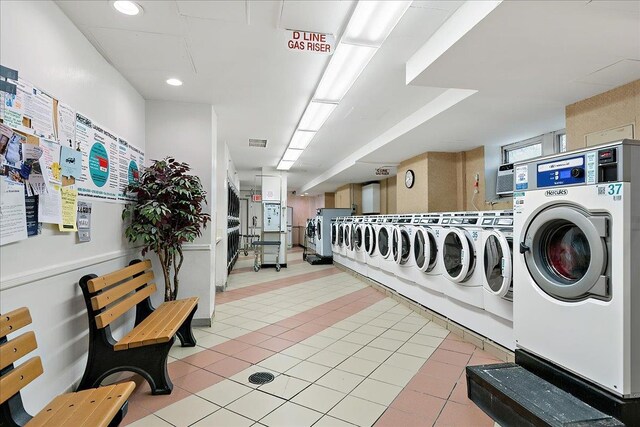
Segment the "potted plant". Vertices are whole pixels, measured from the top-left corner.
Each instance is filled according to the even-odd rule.
[[[188,174],[190,167],[187,163],[177,162],[172,156],[161,160],[154,160],[151,166],[145,169],[139,180],[131,182],[126,188],[127,193],[136,199],[123,210],[122,219],[131,219],[124,230],[128,240],[133,243],[142,243],[142,256],[151,250],[158,255],[163,272],[165,283],[165,301],[172,301],[177,298],[179,283],[178,275],[184,259],[182,245],[186,242],[192,242],[202,234],[202,230],[211,219],[209,214],[203,212],[203,207],[206,202],[206,193],[198,177]],[[173,280],[170,279],[173,267]]]

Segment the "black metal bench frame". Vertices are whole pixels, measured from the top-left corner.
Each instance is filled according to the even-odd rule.
[[[110,324],[103,328],[97,328],[95,317],[106,309],[94,310],[91,303],[91,298],[100,292],[91,294],[88,288],[88,281],[99,276],[92,274],[82,276],[79,282],[85,301],[89,323],[89,345],[87,365],[82,379],[77,390],[83,390],[97,387],[107,377],[115,373],[127,371],[139,374],[148,382],[153,395],[170,394],[173,389],[173,384],[169,377],[167,367],[168,354],[175,340],[175,336],[167,342],[114,351],[114,346],[117,342],[112,336]],[[197,304],[176,333],[183,347],[194,347],[196,343],[191,324],[194,315],[197,309]],[[149,296],[136,305],[135,328],[155,310]],[[129,265],[135,264],[141,260],[133,260]],[[144,273],[138,273],[135,277]]]

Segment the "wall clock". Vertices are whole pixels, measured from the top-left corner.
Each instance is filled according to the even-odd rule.
[[[412,188],[414,184],[415,180],[415,174],[413,170],[410,169],[406,171],[405,176],[405,186],[408,188]]]

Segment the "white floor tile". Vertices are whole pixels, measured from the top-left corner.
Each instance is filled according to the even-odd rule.
[[[379,381],[371,378],[367,378],[354,389],[350,394],[351,395],[362,398],[369,401],[383,405],[388,406],[402,390],[402,387]]]
[[[350,357],[335,368],[337,369],[358,375],[367,376],[373,372],[381,363],[368,360],[355,357]]]
[[[177,427],[188,426],[209,415],[219,409],[219,406],[212,403],[196,395],[191,395],[160,410],[154,414]]]
[[[237,399],[247,394],[252,391],[252,388],[246,386],[230,380],[224,380],[197,393],[197,395],[220,406],[225,406]]]
[[[315,383],[344,393],[350,393],[365,377],[335,369],[326,374]]]
[[[298,343],[284,350],[280,353],[303,360],[304,360],[320,351],[318,348],[313,347]]]
[[[307,359],[310,362],[315,363],[333,368],[339,364],[347,358],[348,358],[348,355],[342,354],[327,350],[321,350],[321,351],[312,356]]]
[[[433,336],[443,338],[447,338],[449,331],[434,323],[430,322],[419,330],[417,333],[418,334]]]
[[[311,426],[324,414],[290,402],[287,402],[260,420],[260,423],[270,427],[302,427]]]
[[[271,370],[282,373],[285,372],[296,365],[301,362],[299,359],[279,353],[277,353],[264,360],[259,363],[259,365],[268,369]]]
[[[381,337],[391,339],[399,340],[404,342],[411,338],[413,335],[413,333],[405,332],[392,329],[390,329],[380,335]]]
[[[421,368],[425,361],[426,361],[427,357],[417,356],[408,355],[400,353],[395,353],[387,359],[383,364],[388,365],[411,371],[416,372]]]
[[[377,337],[377,338],[370,342],[368,346],[372,347],[386,350],[394,352],[404,345],[406,341],[401,341],[393,339],[381,337]]]
[[[325,415],[312,427],[353,427],[353,424],[344,421],[327,415]]]
[[[312,384],[292,399],[292,401],[309,408],[325,413],[328,411],[347,395],[342,392],[321,386],[316,384]]]
[[[378,336],[387,331],[387,328],[378,327],[369,325],[368,324],[362,326],[355,330],[355,332],[357,332],[374,336]]]
[[[337,341],[325,349],[331,351],[349,356],[350,356],[363,347],[362,345],[348,342],[344,341]]]
[[[436,348],[443,342],[443,338],[420,334],[416,334],[406,342],[413,343],[428,346]]]
[[[271,382],[260,386],[259,390],[276,396],[284,399],[289,400],[310,385],[312,383],[284,374],[277,377]]]
[[[222,343],[226,342],[230,339],[229,338],[220,336],[216,334],[209,334],[209,336],[198,339],[197,342],[198,346],[203,346],[201,347],[209,348]]]
[[[383,364],[375,370],[369,377],[386,383],[398,386],[403,387],[412,379],[416,372],[406,370],[392,366]]]
[[[192,426],[194,427],[210,427],[214,426],[235,427],[248,427],[253,425],[254,421],[226,409],[222,408]]]
[[[376,362],[382,362],[394,353],[390,351],[376,348],[372,347],[366,346],[354,354],[354,357],[362,358],[368,360]]]
[[[286,374],[308,381],[313,382],[317,380],[331,370],[331,368],[323,365],[321,365],[307,361],[303,361],[287,371],[286,370]]]
[[[284,400],[257,390],[255,390],[235,401],[226,407],[228,409],[251,419],[255,421],[259,420],[286,402]]]
[[[352,396],[347,396],[331,410],[328,414],[329,415],[360,426],[365,427],[372,426],[375,422],[386,409],[386,406],[382,405]]]
[[[436,348],[419,344],[408,342],[398,349],[397,353],[405,354],[413,356],[420,357],[426,359],[430,357],[432,353],[436,350]]]
[[[300,342],[302,344],[314,347],[319,349],[323,349],[327,347],[337,340],[330,338],[317,335],[308,338]]]
[[[151,414],[128,425],[134,427],[171,427],[173,425],[160,418],[155,415]]]
[[[341,339],[341,341],[344,341],[358,344],[362,345],[366,345],[374,339],[375,339],[375,337],[371,335],[357,332],[352,332]]]
[[[337,340],[343,337],[349,333],[349,331],[333,327],[331,327],[317,333],[318,336],[321,336]]]

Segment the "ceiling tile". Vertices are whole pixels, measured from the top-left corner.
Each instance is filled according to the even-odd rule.
[[[246,24],[247,20],[247,16],[246,11],[247,7],[245,1],[237,0],[236,1],[230,0],[202,1],[182,0],[177,2],[179,13],[184,16],[196,18]]]
[[[325,33],[337,35],[348,20],[352,11],[355,1],[348,0],[338,1],[302,0],[295,0],[291,1],[285,0],[283,5],[280,23],[281,28],[286,29]]]

